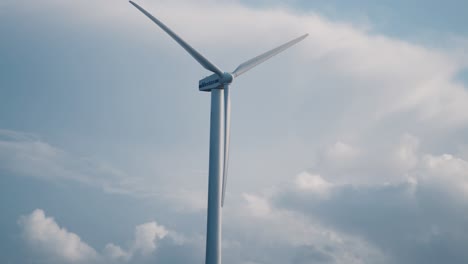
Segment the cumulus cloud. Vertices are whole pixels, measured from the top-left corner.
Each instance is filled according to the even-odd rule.
[[[169,231],[163,226],[159,225],[153,221],[136,226],[134,235],[135,237],[128,249],[126,250],[112,243],[108,243],[104,248],[103,255],[107,257],[107,259],[112,261],[135,262],[141,261],[150,257],[154,254],[159,245],[160,241],[168,235]],[[177,234],[173,235],[177,237]]]
[[[161,240],[167,236],[169,232],[164,226],[160,225],[153,221],[136,226],[135,231],[135,237],[128,249],[124,249],[119,246],[112,243],[106,244],[102,253],[100,253],[81,239],[78,234],[68,231],[65,227],[60,227],[52,217],[47,217],[42,209],[36,209],[28,215],[21,216],[18,221],[24,239],[31,249],[39,258],[52,263],[131,263],[140,262],[154,256]],[[175,244],[183,245],[179,238]],[[177,237],[176,233],[171,236]]]
[[[131,249],[133,253],[134,252],[141,252],[141,254],[146,255],[151,254],[156,249],[158,240],[162,239],[169,233],[163,226],[159,226],[156,222],[151,222],[149,223],[143,224],[136,227],[135,236],[135,240]]]
[[[249,241],[266,252],[273,252],[272,259],[260,260],[254,257],[243,260],[264,263],[286,262],[297,263],[438,263],[446,261],[453,263],[465,263],[468,259],[464,246],[468,240],[468,232],[466,232],[467,204],[468,162],[462,157],[452,154],[437,154],[427,153],[423,140],[406,132],[397,140],[376,148],[365,144],[353,146],[360,154],[349,160],[348,168],[329,168],[329,163],[318,163],[307,171],[301,172],[293,179],[263,193],[259,192],[244,194],[245,204],[233,212],[226,211],[225,221],[234,221],[236,227],[228,227],[236,230],[240,227],[246,234],[236,248],[232,242],[230,251],[240,250],[242,244]],[[337,145],[333,145],[329,148],[325,148],[319,156],[339,163],[341,155],[329,155],[331,149]],[[227,231],[227,236],[231,238],[236,236]],[[379,172],[388,174],[384,177],[380,177]],[[342,174],[339,178],[334,174]],[[321,171],[319,174],[312,171]]]
[[[40,209],[36,209],[31,214],[20,217],[18,222],[22,229],[24,238],[33,249],[46,257],[46,259],[50,259],[54,262],[73,263],[87,263],[96,261],[98,254],[94,249],[80,239],[78,235],[63,228],[58,225],[52,217],[46,217],[44,211]]]
[[[300,190],[311,192],[315,193],[322,196],[327,194],[330,189],[332,185],[321,177],[320,175],[316,174],[310,174],[306,172],[303,172],[297,176],[295,181],[296,187]]]
[[[421,170],[415,172],[423,182],[429,183],[441,189],[443,188],[448,194],[456,195],[462,198],[468,199],[468,161],[450,154],[434,155],[426,154],[421,159]]]
[[[129,260],[131,256],[129,252],[126,251],[119,246],[116,245],[112,243],[108,243],[105,247],[103,253],[103,255],[112,260],[123,261],[127,261]]]
[[[225,239],[228,238],[225,252],[228,263],[329,263],[385,263],[386,256],[377,248],[358,236],[331,228],[328,225],[307,217],[300,212],[277,206],[274,196],[255,194],[244,195],[244,202],[225,212],[224,220],[228,222],[225,228]],[[236,223],[235,227],[232,223]]]
[[[468,233],[465,229],[467,203],[468,163],[462,159],[449,154],[436,155],[428,154],[418,150],[419,140],[415,136],[404,135],[402,141],[389,156],[381,156],[380,159],[387,159],[393,155],[400,161],[405,163],[401,168],[402,176],[397,174],[391,182],[379,182],[356,183],[352,177],[345,182],[333,183],[333,188],[329,189],[327,199],[317,199],[314,188],[297,192],[292,188],[283,188],[269,201],[272,207],[282,210],[291,210],[310,219],[326,225],[336,231],[357,235],[383,252],[389,263],[438,263],[446,261],[453,263],[464,263],[468,258],[465,250],[460,246],[468,242]],[[366,170],[359,172],[365,174]]]

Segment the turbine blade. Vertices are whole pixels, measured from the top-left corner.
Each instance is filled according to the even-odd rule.
[[[181,46],[196,60],[206,69],[219,75],[222,76],[222,71],[202,55],[182,39],[164,24],[152,15],[137,4],[132,1],[128,1],[155,23],[163,30],[169,35]]]
[[[225,116],[224,121],[225,121],[224,128],[225,131],[224,136],[225,136],[224,141],[224,160],[223,179],[222,198],[221,202],[221,206],[224,206],[225,195],[227,180],[228,168],[229,156],[230,134],[230,118],[231,106],[230,102],[229,85],[225,83],[224,88],[224,104],[225,110],[224,112]]]
[[[239,65],[232,73],[235,77],[236,77],[246,72],[251,69],[267,60],[290,47],[306,38],[309,34],[305,34],[282,45],[251,59]]]

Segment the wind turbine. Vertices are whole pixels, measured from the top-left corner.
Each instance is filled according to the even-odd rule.
[[[207,70],[213,72],[213,74],[200,80],[199,85],[199,91],[211,92],[210,140],[209,157],[209,173],[208,196],[207,224],[206,245],[206,264],[221,264],[221,223],[222,221],[221,208],[224,204],[225,194],[227,179],[230,133],[230,115],[231,107],[229,87],[235,78],[248,71],[254,67],[292,46],[307,37],[307,33],[284,44],[249,60],[241,64],[232,72],[223,72],[216,66],[197,51],[176,34],[163,23],[133,1],[128,1],[155,23],[170,36]]]

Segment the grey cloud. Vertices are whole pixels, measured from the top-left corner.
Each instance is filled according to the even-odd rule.
[[[0,170],[19,176],[37,178],[42,180],[56,182],[81,183],[93,188],[97,188],[107,193],[115,193],[143,199],[157,198],[163,203],[169,202],[176,211],[199,211],[206,208],[206,194],[198,190],[205,186],[198,179],[202,176],[203,171],[197,173],[199,177],[188,177],[194,170],[189,166],[198,162],[190,156],[202,156],[191,152],[142,153],[138,154],[144,157],[140,158],[141,165],[130,173],[119,168],[108,162],[105,162],[93,157],[80,156],[53,145],[32,134],[9,130],[0,129]],[[185,177],[186,185],[173,186],[169,187],[174,181],[174,174]],[[181,159],[187,160],[187,166],[183,167],[178,166]],[[194,183],[199,189],[190,188],[190,183]],[[174,168],[179,168],[178,172],[174,172]]]
[[[389,259],[390,263],[439,263],[443,262],[458,263],[465,263],[468,259],[468,255],[463,247],[468,241],[467,218],[468,220],[467,192],[465,187],[468,180],[468,163],[450,156],[433,157],[420,157],[420,163],[417,169],[410,170],[406,181],[397,180],[392,183],[376,183],[357,185],[351,183],[333,185],[326,199],[318,199],[314,192],[286,190],[274,198],[274,205],[286,210],[291,210],[307,216],[335,229],[348,234],[361,236],[384,252]],[[435,170],[429,160],[434,159],[444,164],[442,170]]]
[[[321,223],[312,218],[305,217],[299,210],[295,211],[291,208],[278,206],[274,203],[276,195],[272,197],[251,194],[244,195],[245,201],[237,206],[224,212],[225,226],[224,233],[226,248],[226,256],[230,263],[241,263],[245,262],[264,263],[301,263],[322,261],[322,263],[383,263],[386,258],[380,250],[357,235],[348,233],[332,228],[325,223]]]
[[[297,249],[296,248],[297,252],[296,255],[291,263],[296,264],[302,264],[315,263],[319,264],[334,263],[334,258],[325,251],[321,251],[312,246],[304,246]],[[332,250],[329,247],[328,250]]]
[[[0,130],[0,169],[7,171],[16,175],[32,177],[54,181],[65,180],[74,181],[101,188],[106,191],[113,192],[132,193],[132,188],[135,188],[134,178],[130,177],[123,172],[115,168],[108,164],[84,157],[77,157],[57,147],[51,145],[43,141],[36,136],[14,131],[6,130]]]

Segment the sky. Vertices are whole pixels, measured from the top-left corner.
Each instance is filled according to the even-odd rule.
[[[229,179],[223,217],[223,263],[261,264],[356,263],[468,263],[468,212],[468,40],[467,1],[339,1],[189,0],[161,1],[139,0],[139,4],[156,16],[223,70],[231,71],[248,59],[305,33],[310,36],[294,47],[236,79],[232,87],[232,123]],[[204,263],[205,244],[210,95],[198,91],[198,80],[210,74],[163,32],[126,1],[1,0],[0,9],[0,261],[5,264],[62,263]]]

